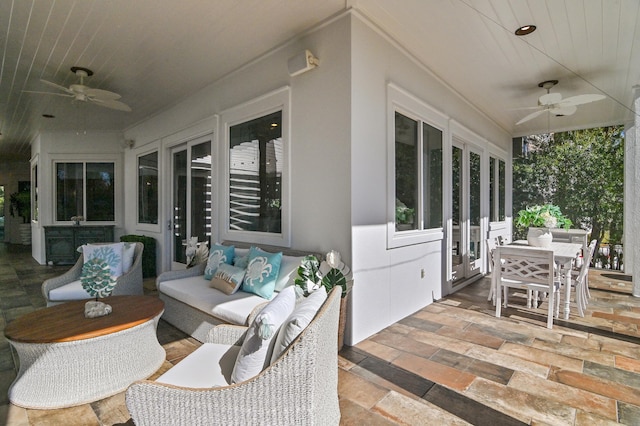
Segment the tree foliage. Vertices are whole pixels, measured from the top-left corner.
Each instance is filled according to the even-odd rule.
[[[523,154],[519,156],[514,151],[513,172],[513,212],[535,204],[554,204],[560,207],[563,213],[573,222],[575,227],[592,230],[591,236],[601,242],[620,243],[622,239],[623,223],[624,140],[624,130],[622,126],[607,127],[531,136],[523,138]]]

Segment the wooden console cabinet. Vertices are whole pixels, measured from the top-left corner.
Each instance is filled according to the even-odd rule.
[[[114,242],[114,225],[72,225],[68,226],[62,225],[56,225],[54,226],[45,226],[45,242],[46,260],[47,264],[51,263],[58,264],[74,264],[80,255],[76,250],[80,245],[88,243],[107,242]]]

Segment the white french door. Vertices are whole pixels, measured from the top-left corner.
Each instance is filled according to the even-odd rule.
[[[451,268],[451,279],[452,287],[480,273],[482,248],[481,211],[481,178],[482,156],[480,150],[455,140],[452,147],[452,191],[451,195],[452,213],[451,228],[448,234],[451,239],[448,249]]]
[[[211,244],[212,226],[212,173],[211,136],[206,136],[171,148],[171,180],[172,184],[171,205],[169,224],[171,236],[172,269],[180,269],[186,267],[186,243],[192,237],[197,237],[199,242],[206,242]]]

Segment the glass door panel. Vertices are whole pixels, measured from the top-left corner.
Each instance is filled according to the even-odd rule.
[[[481,218],[481,155],[462,144],[457,144],[452,147],[452,219],[450,261],[451,267],[451,282],[455,284],[480,273],[482,241]]]
[[[183,149],[173,153],[172,159],[173,183],[172,233],[173,256],[172,259],[174,263],[186,264],[186,259],[185,246],[187,237],[187,150]]]
[[[206,142],[194,146],[191,150],[191,212],[190,237],[198,237],[198,242],[208,242],[210,247],[212,213],[211,202],[211,146],[210,142]]]
[[[481,228],[481,157],[477,152],[470,151],[469,154],[469,248],[469,276],[479,272],[480,264],[482,236]]]
[[[185,267],[187,261],[186,254],[186,243],[193,237],[197,237],[198,242],[211,244],[212,226],[212,207],[211,203],[212,185],[212,171],[211,140],[205,137],[205,141],[199,140],[182,145],[172,150],[172,211],[170,227],[171,231],[172,257],[172,268],[178,268]]]
[[[462,191],[463,187],[463,150],[455,146],[452,149],[452,230],[451,234],[452,242],[451,256],[452,274],[452,281],[454,282],[464,277],[464,264],[463,260],[465,243],[462,239],[463,234],[462,229],[462,224],[464,223]]]

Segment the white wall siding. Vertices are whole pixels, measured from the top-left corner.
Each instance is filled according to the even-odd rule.
[[[509,135],[490,121],[399,47],[358,16],[353,16],[352,21],[351,48],[352,139],[351,143],[352,197],[352,247],[355,284],[350,303],[351,307],[346,338],[347,344],[354,344],[442,297],[445,276],[444,271],[446,254],[442,238],[423,243],[391,249],[387,249],[387,207],[389,202],[387,192],[387,102],[386,97],[388,84],[393,83],[444,115],[463,124],[484,138],[507,150],[511,140]],[[443,149],[451,150],[450,132],[445,128]],[[444,173],[451,173],[450,165],[444,164]]]
[[[124,187],[135,186],[135,181],[125,180],[123,160],[123,143],[122,134],[118,132],[42,132],[32,146],[32,157],[37,155],[39,179],[38,192],[39,220],[32,227],[32,255],[39,263],[44,264],[46,260],[44,238],[44,226],[55,224],[55,188],[56,184],[54,162],[95,161],[115,161],[115,214],[116,218],[114,234],[116,241],[125,231]],[[67,222],[61,223],[72,224],[70,217]]]
[[[334,249],[340,251],[345,261],[351,263],[350,230],[350,206],[349,83],[349,52],[344,43],[349,37],[349,20],[343,19],[329,24],[264,56],[186,99],[181,103],[127,130],[124,137],[136,141],[135,149],[126,152],[127,178],[135,179],[137,155],[159,148],[161,163],[165,168],[162,172],[160,227],[137,226],[136,190],[134,186],[127,188],[127,228],[130,232],[148,235],[158,239],[159,254],[164,258],[158,261],[167,269],[169,253],[165,243],[167,214],[166,209],[171,191],[170,183],[166,178],[169,172],[166,149],[181,140],[185,140],[209,126],[214,135],[213,153],[214,193],[213,207],[217,221],[214,225],[214,240],[218,237],[224,218],[222,191],[214,188],[224,181],[224,163],[228,157],[221,134],[223,130],[215,125],[218,116],[224,111],[288,86],[291,92],[290,160],[291,174],[291,246],[297,249],[324,252]],[[287,68],[288,58],[308,48],[320,59],[320,66],[296,77],[290,77]]]

